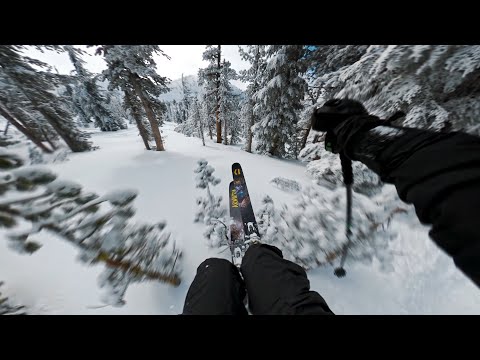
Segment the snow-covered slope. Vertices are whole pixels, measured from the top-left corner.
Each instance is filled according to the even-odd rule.
[[[92,141],[101,148],[94,152],[72,154],[67,162],[51,165],[52,170],[59,174],[60,178],[81,183],[85,189],[101,194],[119,188],[137,188],[140,194],[135,202],[138,220],[151,222],[165,219],[184,252],[183,283],[177,288],[157,283],[142,283],[129,288],[126,295],[126,305],[120,308],[108,307],[94,308],[100,304],[97,277],[101,267],[86,267],[75,261],[75,250],[68,244],[45,233],[36,238],[45,246],[32,256],[19,255],[8,249],[2,231],[0,235],[0,280],[4,280],[3,295],[12,295],[17,302],[29,306],[34,313],[60,314],[176,314],[181,313],[185,296],[199,264],[208,256],[229,258],[229,253],[208,249],[202,236],[203,225],[192,223],[196,208],[195,199],[201,192],[195,185],[194,169],[199,158],[205,158],[216,169],[214,176],[221,178],[221,183],[213,189],[216,195],[223,195],[226,206],[232,162],[240,162],[246,175],[253,206],[257,210],[264,195],[269,194],[277,206],[292,202],[296,193],[283,191],[269,182],[276,177],[296,180],[302,188],[313,183],[306,173],[305,165],[295,161],[281,160],[244,152],[238,146],[226,146],[208,141],[204,148],[199,139],[186,137],[173,131],[174,124],[166,123],[163,128],[167,152],[145,152],[136,128],[110,133],[93,132]],[[324,297],[333,311],[338,314],[480,314],[480,292],[428,238],[426,228],[413,218],[395,218],[392,224],[402,235],[393,243],[398,253],[394,260],[392,273],[381,272],[378,265],[347,264],[347,277],[342,279],[334,277],[332,268],[328,267],[308,271],[311,287]]]

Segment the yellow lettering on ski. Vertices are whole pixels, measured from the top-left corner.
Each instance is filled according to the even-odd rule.
[[[231,193],[232,205],[233,208],[238,208],[239,206],[238,200],[235,189],[232,189]]]

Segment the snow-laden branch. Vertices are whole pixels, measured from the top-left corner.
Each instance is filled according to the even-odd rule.
[[[165,222],[153,224],[139,224],[130,222],[136,211],[132,205],[137,195],[136,190],[116,190],[100,196],[92,193],[84,193],[81,186],[73,182],[61,180],[56,180],[56,176],[47,170],[37,167],[21,167],[10,172],[8,181],[0,182],[0,192],[11,200],[0,202],[0,226],[14,228],[18,223],[28,221],[31,225],[30,229],[8,233],[9,247],[21,253],[33,253],[42,246],[30,238],[44,229],[74,245],[80,252],[79,259],[87,264],[104,263],[106,267],[100,278],[100,286],[108,291],[104,301],[112,305],[121,305],[127,288],[131,283],[155,280],[176,286],[180,284],[180,268],[179,264],[183,253],[177,249]],[[27,192],[44,190],[38,195],[19,196],[19,190]],[[0,165],[3,157],[8,160],[8,154],[3,151],[0,155]]]

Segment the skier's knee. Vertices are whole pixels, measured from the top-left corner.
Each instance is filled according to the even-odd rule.
[[[212,270],[213,269],[220,271],[225,271],[235,266],[229,261],[225,259],[219,258],[213,258],[213,257],[207,259],[200,264],[197,269],[197,273],[202,272],[208,269]]]
[[[277,255],[283,258],[283,254],[281,250],[278,248],[274,246],[266,244],[252,244],[248,249],[245,255],[246,256],[255,256],[264,252],[272,252]]]

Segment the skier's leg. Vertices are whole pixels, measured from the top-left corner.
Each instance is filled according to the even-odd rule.
[[[309,281],[303,268],[292,262],[284,259],[281,251],[276,247],[264,244],[254,244],[249,247],[242,261],[241,271],[245,280],[248,296],[250,310],[254,315],[281,314],[333,314],[324,300],[317,292],[311,291]]]
[[[224,259],[214,258],[209,258],[202,263],[197,269],[197,273],[188,291],[185,302],[183,312],[184,315],[248,315],[243,302],[246,294],[245,285],[237,268],[230,262]]]

